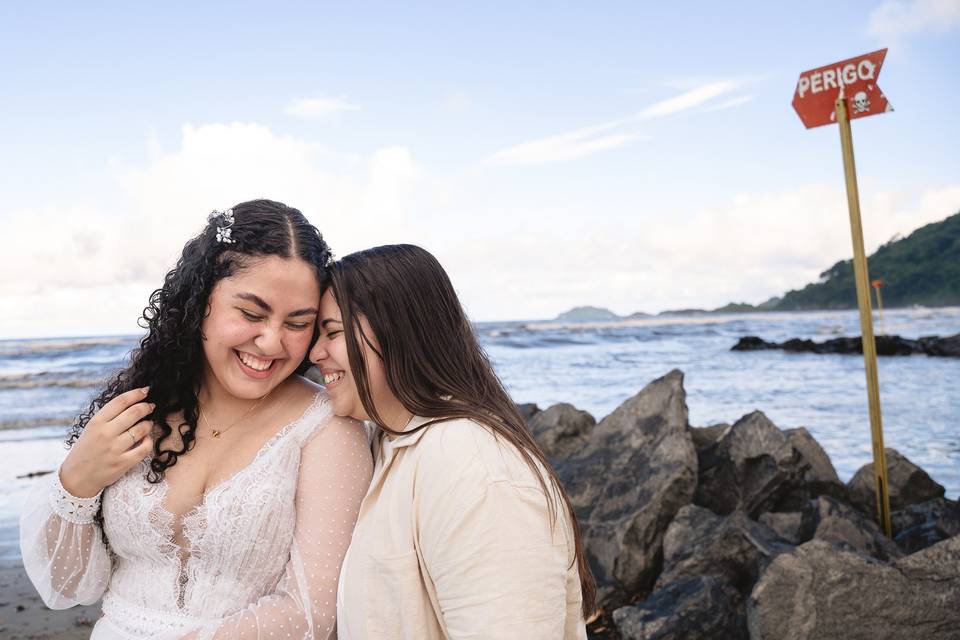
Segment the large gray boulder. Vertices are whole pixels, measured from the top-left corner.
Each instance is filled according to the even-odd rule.
[[[762,412],[756,411],[740,419],[716,441],[714,445],[699,455],[699,484],[696,491],[695,503],[722,515],[741,510],[755,516],[763,511],[770,510],[780,497],[789,478],[787,466],[790,450],[784,435]]]
[[[555,467],[567,490],[579,519],[585,547],[597,580],[600,600],[608,609],[651,587],[661,567],[663,535],[679,509],[690,503],[697,483],[696,454],[687,429],[688,418],[682,372],[675,370],[649,384],[638,394],[625,402],[593,428],[588,444]]]
[[[708,576],[687,576],[660,588],[643,602],[637,605],[619,608],[613,612],[614,623],[624,640],[713,640],[719,638],[726,640],[747,640],[747,635],[743,617],[737,615],[734,600],[737,594],[717,580]]]
[[[804,426],[783,431],[788,443],[797,451],[804,462],[799,469],[802,481],[807,484],[818,483],[826,485],[843,485],[828,455],[816,439],[815,439]]]
[[[732,586],[744,596],[749,594],[761,572],[778,554],[789,551],[792,547],[779,538],[774,531],[765,525],[747,518],[741,511],[726,517],[719,516],[706,509],[693,505],[688,505],[680,510],[665,534],[663,543],[664,557],[663,571],[657,580],[656,588],[660,588],[685,576],[708,575]]]
[[[793,450],[793,455],[788,464],[792,466],[789,486],[775,507],[777,511],[793,511],[802,509],[810,500],[823,495],[830,496],[843,502],[849,501],[848,490],[839,477],[828,455],[816,439],[803,427],[783,430],[788,443]]]
[[[960,502],[954,501],[944,498],[936,498],[933,500],[908,506],[901,510],[892,513],[892,523],[895,543],[907,554],[913,553],[951,537],[960,535]]]
[[[845,490],[825,452],[804,428],[783,432],[761,412],[756,411],[741,418],[710,447],[699,452],[699,483],[694,502],[721,515],[741,510],[756,519],[766,511],[798,511],[812,498],[821,495],[845,495]]]
[[[804,514],[804,527],[808,533],[802,537],[803,542],[812,539],[825,541],[847,550],[869,555],[880,560],[889,560],[901,557],[903,553],[893,541],[886,537],[877,524],[852,507],[826,496],[810,501],[810,506]]]
[[[798,545],[808,540],[809,536],[806,531],[803,512],[766,512],[760,516],[759,521],[770,528],[782,539],[793,545]]]
[[[886,447],[885,454],[887,463],[888,487],[891,511],[900,510],[909,505],[921,503],[944,496],[945,488],[936,482],[922,469],[894,449]],[[874,466],[872,462],[860,468],[847,485],[851,502],[865,513],[876,514],[876,497],[874,473]]]
[[[888,565],[856,553],[842,550],[824,541],[815,540],[798,547],[794,552],[778,556],[757,582],[748,602],[747,615],[751,640],[873,640],[880,638],[957,639],[960,635],[960,537],[955,537]]]
[[[584,447],[587,442],[591,430],[596,424],[596,420],[590,413],[580,410],[567,402],[553,405],[531,417],[529,423],[534,439],[548,457],[555,462],[567,458],[574,452]]]

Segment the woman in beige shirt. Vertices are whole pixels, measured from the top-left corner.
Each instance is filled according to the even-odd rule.
[[[595,588],[568,498],[481,349],[445,271],[430,253],[411,245],[387,245],[349,255],[334,264],[320,304],[321,333],[310,359],[321,367],[334,413],[374,422],[379,427],[374,474],[343,565],[338,590],[338,639],[397,638],[423,640],[442,639],[586,639],[584,618],[593,611]]]

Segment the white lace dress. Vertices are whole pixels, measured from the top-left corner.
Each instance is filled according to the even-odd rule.
[[[21,518],[21,547],[25,569],[47,605],[56,610],[103,599],[103,615],[92,631],[91,640],[195,637],[205,639],[328,638],[334,636],[337,580],[343,556],[350,541],[359,506],[370,482],[372,463],[366,430],[355,423],[333,417],[325,394],[319,393],[303,416],[279,431],[258,453],[252,463],[206,493],[201,504],[178,520],[164,507],[167,483],[151,484],[145,480],[146,460],[96,497],[82,500],[65,492],[56,473],[44,492],[27,507]],[[93,519],[101,500],[109,546],[105,545]],[[172,541],[177,526],[188,544],[181,548]]]

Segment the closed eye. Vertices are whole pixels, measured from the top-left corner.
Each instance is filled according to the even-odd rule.
[[[263,319],[263,317],[252,313],[248,311],[241,308],[237,308],[247,320],[254,322],[259,321]]]
[[[300,331],[300,330],[304,330],[310,327],[313,323],[309,322],[305,323],[298,323],[288,322],[286,325],[292,329]]]

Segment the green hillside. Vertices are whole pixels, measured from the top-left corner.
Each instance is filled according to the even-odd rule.
[[[889,241],[867,258],[870,279],[883,279],[882,295],[884,307],[897,307],[917,304],[925,306],[945,306],[960,305],[960,211],[945,220],[922,227],[905,238]],[[820,275],[821,281],[787,293],[775,308],[778,310],[831,309],[856,308],[856,298],[852,260],[846,260],[837,263]]]

